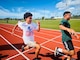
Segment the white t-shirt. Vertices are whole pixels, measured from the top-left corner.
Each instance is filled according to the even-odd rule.
[[[25,44],[29,43],[29,41],[34,41],[34,32],[33,31],[38,29],[38,28],[37,24],[34,23],[28,24],[25,22],[18,21],[18,27],[20,27],[23,31],[23,37],[22,37],[24,41]]]

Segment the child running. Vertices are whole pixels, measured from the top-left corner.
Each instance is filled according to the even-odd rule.
[[[75,54],[74,47],[72,42],[72,38],[71,35],[77,36],[76,37],[78,40],[79,38],[79,37],[76,32],[72,29],[70,27],[70,23],[68,21],[70,20],[71,16],[71,12],[67,11],[65,12],[64,12],[63,16],[65,17],[62,19],[60,24],[59,27],[61,29],[62,35],[62,41],[64,45],[65,49],[66,50],[60,49],[62,48],[56,47],[55,50],[54,54],[56,57],[59,53],[63,53],[67,55],[67,60],[71,60],[71,57]]]
[[[34,32],[32,31],[37,30],[39,33],[40,29],[40,22],[38,20],[37,24],[33,23],[32,20],[32,16],[33,16],[30,12],[26,12],[24,15],[24,18],[25,22],[18,21],[18,22],[15,26],[12,31],[12,33],[13,35],[15,30],[18,26],[21,30],[22,28],[23,34],[23,36],[22,36],[25,46],[26,44],[25,48],[23,44],[22,47],[22,53],[25,49],[26,50],[32,47],[35,48],[36,48],[35,54],[35,58],[32,60],[39,60],[38,56],[40,51],[40,47],[41,48],[39,44],[38,43],[34,41]]]

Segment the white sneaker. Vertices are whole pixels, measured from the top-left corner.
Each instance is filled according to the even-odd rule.
[[[24,50],[24,45],[22,45],[21,50],[22,48],[22,53]]]
[[[59,55],[58,47],[56,47],[54,52],[54,56],[55,56]]]

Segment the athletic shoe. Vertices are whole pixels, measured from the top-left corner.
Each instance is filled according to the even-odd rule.
[[[58,52],[58,47],[56,47],[54,52],[54,56],[56,56],[60,54],[59,50]]]
[[[22,53],[24,50],[24,45],[22,45],[21,50],[22,48]]]
[[[32,60],[41,60],[41,58],[35,58]]]

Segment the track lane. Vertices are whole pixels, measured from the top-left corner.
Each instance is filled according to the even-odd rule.
[[[59,39],[60,41],[60,38]]]

